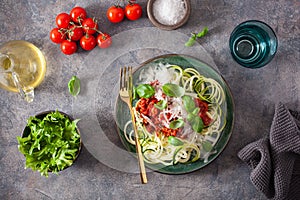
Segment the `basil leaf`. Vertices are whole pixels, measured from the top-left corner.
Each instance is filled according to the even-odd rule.
[[[188,113],[187,118],[187,119],[191,124],[194,119],[195,115],[191,114],[193,113]]]
[[[133,100],[137,98],[136,86],[135,88],[133,85],[133,95],[132,96]]]
[[[205,36],[208,32],[208,28],[207,27],[203,27],[205,28],[200,32],[196,33],[198,34],[194,33],[191,33],[191,37],[189,39],[185,44],[185,46],[189,47],[193,46],[196,41],[197,38],[200,38]]]
[[[70,94],[74,96],[74,97],[78,95],[80,92],[80,79],[75,76],[73,76],[68,83],[68,86]]]
[[[196,41],[196,34],[192,33],[191,32],[191,37],[189,39],[185,44],[186,47],[190,47],[193,46]]]
[[[198,38],[200,38],[204,36],[208,33],[208,28],[207,27],[203,27],[205,28],[195,36]]]
[[[155,104],[154,105],[155,107],[161,110],[165,109],[167,106],[167,101],[163,100],[161,100]]]
[[[200,108],[198,107],[196,108],[192,111],[193,116],[194,115],[198,115],[198,114],[200,110]]]
[[[184,144],[182,141],[177,138],[173,136],[169,136],[168,139],[168,143],[172,144],[174,146],[180,146]]]
[[[184,126],[184,122],[183,119],[179,119],[171,121],[169,126],[170,126],[171,129],[175,129],[180,128]]]
[[[190,96],[185,95],[182,97],[183,103],[183,104],[187,112],[192,112],[195,108],[195,103],[192,97]]]
[[[149,84],[140,84],[136,89],[136,91],[139,97],[142,98],[148,98],[152,97],[155,93],[155,89]]]
[[[195,132],[200,133],[202,132],[204,125],[202,120],[199,116],[195,116],[194,114],[194,118],[191,122],[192,128]]]
[[[210,152],[213,148],[212,144],[211,143],[207,141],[203,141],[202,144],[203,149],[207,152]]]
[[[172,97],[180,97],[184,95],[185,91],[183,88],[176,84],[171,83],[167,83],[162,86],[163,93],[164,92],[167,96]]]

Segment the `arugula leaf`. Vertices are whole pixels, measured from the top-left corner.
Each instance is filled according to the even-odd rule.
[[[152,97],[155,93],[155,89],[149,84],[140,84],[136,89],[136,91],[139,97],[144,98],[148,98]]]
[[[74,96],[74,97],[78,95],[80,92],[80,79],[75,76],[73,76],[68,83],[68,86],[70,94]]]
[[[205,36],[208,32],[208,28],[206,27],[204,27],[204,29],[196,34],[197,33],[191,33],[191,37],[189,39],[185,44],[185,46],[189,47],[193,46],[196,41],[197,38],[200,38]]]
[[[77,131],[77,124],[78,120],[71,121],[70,119],[59,112],[55,111],[48,114],[45,117],[41,119],[37,117],[29,117],[26,127],[24,131],[23,137],[17,136],[18,144],[18,149],[26,157],[25,167],[30,168],[35,171],[39,171],[42,175],[48,177],[48,172],[52,172],[56,174],[60,171],[71,165],[75,159],[78,153],[80,145],[80,136]]]
[[[176,129],[184,126],[184,120],[182,119],[179,119],[171,121],[169,126],[170,126],[171,129]]]
[[[163,93],[164,92],[167,96],[172,97],[180,97],[184,95],[185,91],[183,88],[176,84],[171,83],[167,83],[162,86]]]

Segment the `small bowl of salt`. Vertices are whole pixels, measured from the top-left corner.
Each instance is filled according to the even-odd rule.
[[[186,23],[190,15],[191,6],[190,4],[190,0],[149,0],[147,6],[147,10],[148,16],[151,22],[157,27],[166,30],[172,30],[176,29],[180,27]]]

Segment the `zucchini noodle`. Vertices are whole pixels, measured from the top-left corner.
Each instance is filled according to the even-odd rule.
[[[184,89],[184,94],[193,98],[197,98],[206,103],[208,107],[206,114],[211,121],[208,125],[205,125],[200,133],[194,131],[192,126],[188,123],[187,118],[188,114],[184,107],[182,97],[166,97],[162,94],[161,90],[155,89],[155,98],[158,100],[166,100],[169,107],[160,111],[160,118],[162,125],[170,129],[170,122],[166,119],[183,119],[184,125],[180,130],[180,134],[175,136],[178,144],[171,144],[167,138],[171,137],[157,132],[156,125],[152,118],[139,112],[137,108],[141,98],[136,102],[134,111],[139,138],[145,162],[152,164],[162,164],[166,166],[174,165],[178,163],[187,163],[194,162],[201,159],[205,162],[208,162],[208,157],[216,152],[214,148],[226,123],[225,116],[227,110],[223,109],[225,102],[225,94],[222,87],[218,82],[211,78],[205,77],[193,68],[182,69],[180,66],[160,63],[156,63],[141,71],[138,79],[135,85],[144,84],[149,84],[154,81],[158,81],[160,85],[168,83],[176,84]],[[131,120],[125,124],[124,131],[124,135],[126,139],[130,144],[135,145],[134,134],[131,126]],[[150,129],[146,127],[145,122],[147,125]]]

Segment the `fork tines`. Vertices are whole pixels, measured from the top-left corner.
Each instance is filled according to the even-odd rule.
[[[125,88],[129,89],[130,85],[130,79],[132,75],[132,67],[122,67],[120,70],[120,78],[121,76],[120,83],[120,89]]]

